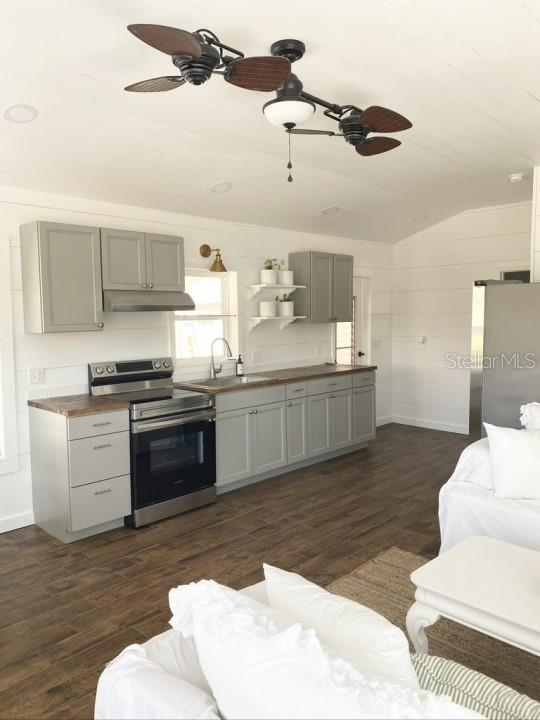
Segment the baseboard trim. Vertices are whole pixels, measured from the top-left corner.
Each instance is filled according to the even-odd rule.
[[[379,427],[394,422],[394,418],[390,415],[386,415],[388,416],[384,416],[377,418],[376,422],[376,426]]]
[[[424,428],[467,435],[469,434],[468,426],[442,422],[429,420],[420,418],[416,418],[405,416],[393,416],[392,422],[399,424]]]
[[[2,518],[0,518],[0,534],[7,532],[30,525],[34,524],[34,516],[33,512],[27,512]]]

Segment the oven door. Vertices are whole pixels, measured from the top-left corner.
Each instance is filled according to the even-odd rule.
[[[131,428],[132,490],[132,506],[136,509],[191,493],[214,485],[216,481],[215,428],[215,411],[211,410],[202,413],[133,422]]]

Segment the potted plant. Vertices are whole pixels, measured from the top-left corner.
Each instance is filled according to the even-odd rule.
[[[275,317],[277,314],[277,304],[273,301],[259,301],[259,317]]]
[[[264,263],[264,269],[260,269],[260,280],[261,284],[266,285],[274,285],[278,284],[278,272],[284,264],[283,261],[275,259],[267,259]]]
[[[289,270],[281,268],[278,271],[278,284],[286,286],[290,286],[294,285],[294,278],[293,280],[294,275],[292,270]]]
[[[278,311],[278,315],[281,317],[290,317],[294,316],[294,302],[290,298],[290,294],[284,294],[280,297],[276,295],[276,300]]]

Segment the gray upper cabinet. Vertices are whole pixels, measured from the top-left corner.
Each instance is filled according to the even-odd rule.
[[[333,289],[332,300],[332,314],[335,321],[350,322],[353,320],[352,313],[353,283],[353,257],[346,255],[334,255],[332,264],[333,280],[332,285]]]
[[[306,315],[307,322],[314,323],[326,323],[336,321],[352,321],[353,275],[353,256],[318,252],[301,252],[289,254],[289,268],[295,272],[295,283],[308,286],[306,289],[298,289],[294,296],[296,315]]]
[[[102,317],[103,304],[102,297],[100,239],[99,228],[46,222],[35,222],[20,227],[25,331],[33,333],[100,330],[103,326]]]
[[[101,229],[103,276],[103,287],[107,290],[139,290],[184,291],[184,271],[183,238],[179,237],[129,231]]]
[[[184,291],[184,262],[183,239],[179,237],[150,234],[146,234],[146,273],[147,287],[150,289],[168,291]]]
[[[101,229],[102,262],[103,274],[103,288],[107,290],[139,290],[146,287],[146,249],[144,233],[129,231],[106,229]]]

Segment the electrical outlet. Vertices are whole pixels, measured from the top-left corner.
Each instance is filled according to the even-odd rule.
[[[42,368],[29,368],[28,371],[28,382],[31,384],[43,384],[45,381],[45,370]]]

